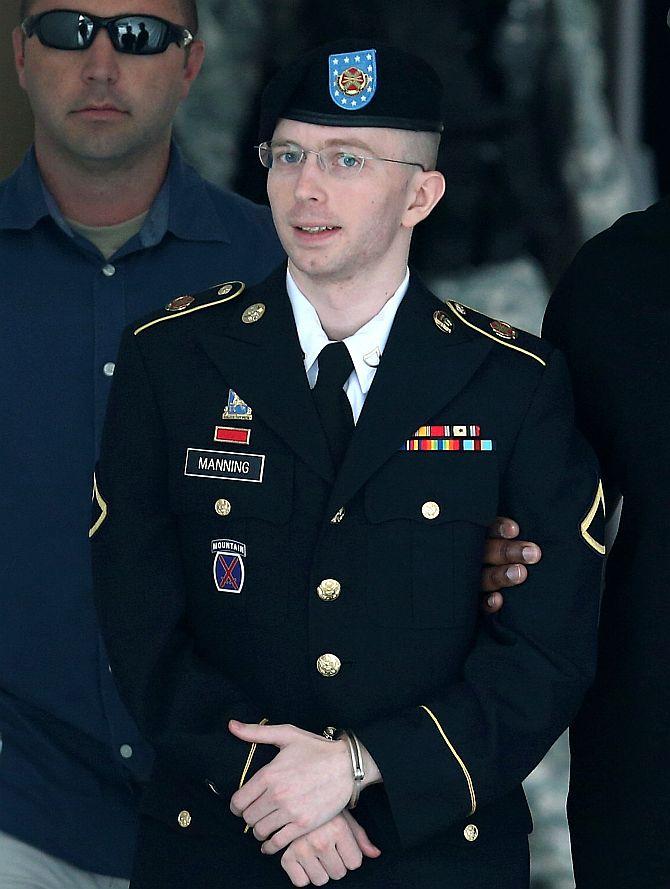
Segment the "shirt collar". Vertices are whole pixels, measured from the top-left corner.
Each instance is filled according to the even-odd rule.
[[[45,200],[33,146],[25,155],[20,165],[4,183],[0,196],[0,229],[11,229],[28,230],[32,228],[43,218],[49,216],[49,210]]]
[[[152,247],[159,243],[168,231],[183,240],[216,241],[230,243],[229,233],[210,196],[206,182],[190,165],[186,164],[176,144],[172,142],[168,173],[154,201],[138,236],[141,247]],[[7,180],[0,196],[0,228],[29,230],[45,217],[50,216],[65,233],[72,236],[72,230],[63,217],[53,197],[46,188],[40,175],[33,146],[31,147],[18,168]]]
[[[409,269],[407,269],[403,280],[398,288],[385,304],[378,314],[352,335],[344,340],[352,359],[355,372],[362,392],[365,396],[370,388],[389,335],[397,310],[407,290],[409,283]],[[323,329],[316,310],[300,290],[287,268],[286,284],[303,353],[305,370],[311,385],[315,376],[315,364],[322,349],[331,341]]]

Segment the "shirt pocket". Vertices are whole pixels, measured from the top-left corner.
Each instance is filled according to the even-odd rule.
[[[492,453],[457,453],[428,452],[396,455],[369,481],[364,494],[364,509],[369,528],[367,535],[367,609],[371,620],[381,626],[423,628],[454,627],[474,621],[478,613],[483,549],[487,528],[496,515],[498,500],[498,474],[496,456]]]
[[[211,617],[211,609],[253,624],[269,625],[288,617],[288,556],[290,520],[293,512],[293,458],[283,454],[266,454],[261,483],[219,478],[185,476],[184,471],[184,447],[177,447],[170,484],[171,507],[177,517],[189,598],[203,620]]]

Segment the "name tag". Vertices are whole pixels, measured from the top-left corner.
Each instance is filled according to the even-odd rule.
[[[184,471],[185,476],[213,478],[260,483],[263,479],[265,455],[250,454],[188,448],[186,454],[186,461]]]

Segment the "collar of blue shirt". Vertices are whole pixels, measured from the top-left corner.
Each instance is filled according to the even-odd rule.
[[[150,247],[160,242],[168,230],[182,240],[231,242],[231,238],[223,220],[212,203],[204,182],[184,160],[177,146],[172,143],[169,167],[164,184],[155,199],[139,234],[138,248]],[[0,229],[30,230],[42,219],[51,216],[59,227],[72,236],[70,228],[41,180],[33,146],[26,154],[21,164],[7,181],[0,200]]]

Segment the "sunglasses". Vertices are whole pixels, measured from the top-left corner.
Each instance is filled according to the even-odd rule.
[[[138,55],[162,54],[172,42],[181,47],[186,47],[194,41],[193,35],[188,29],[153,15],[122,15],[106,18],[102,18],[86,13],[73,10],[59,9],[28,17],[21,25],[24,34],[28,39],[35,34],[44,46],[62,50],[84,50],[90,47],[101,28],[106,29],[114,49],[122,53]]]

